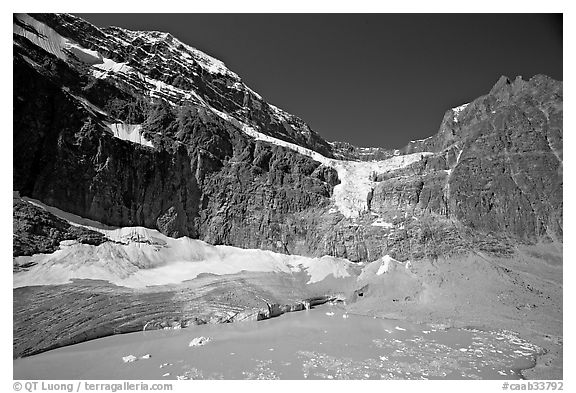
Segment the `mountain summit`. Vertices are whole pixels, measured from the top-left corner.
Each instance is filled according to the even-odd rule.
[[[257,130],[280,139],[314,149],[325,155],[330,155],[330,146],[302,120],[264,101],[262,97],[244,84],[239,76],[227,68],[224,63],[180,41],[168,33],[152,31],[132,31],[114,27],[99,29],[83,20],[67,14],[51,15],[15,15],[14,33],[26,40],[14,43],[31,42],[57,58],[78,69],[86,68],[84,77],[93,80],[84,86],[83,102],[87,109],[102,115],[102,110],[107,109],[108,121],[134,122],[142,117],[142,112],[135,108],[126,108],[129,102],[137,102],[144,96],[150,101],[160,99],[172,106],[195,105],[241,127]],[[108,88],[107,94],[99,96],[97,92],[103,86]],[[68,86],[73,90],[77,86]]]

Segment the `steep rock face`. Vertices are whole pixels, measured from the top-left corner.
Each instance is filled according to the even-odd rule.
[[[496,100],[508,100],[508,106],[493,110],[492,116],[473,125],[469,132],[476,137],[461,157],[462,165],[455,168],[451,190],[454,196],[452,204],[455,215],[466,224],[495,231],[511,232],[523,238],[532,238],[546,235],[553,239],[562,239],[562,88],[561,84],[543,76],[537,76],[526,82],[518,78],[514,83],[501,80],[494,88],[484,103],[494,96]],[[477,195],[472,200],[465,195],[465,191]],[[475,179],[474,185],[470,179]]]
[[[314,210],[320,211],[328,206],[333,184],[327,182],[333,174],[325,168],[320,168],[319,163],[280,147],[270,147],[261,142],[247,144],[232,160],[236,163],[225,167],[203,182],[203,191],[201,225],[204,240],[214,244],[239,244],[251,248],[271,248],[293,253],[293,242],[297,242],[301,239],[289,240],[291,231],[297,229],[297,216],[312,214]]]
[[[249,139],[241,132],[200,108],[188,114],[188,124],[192,130],[184,144],[174,144],[167,150],[153,149],[114,138],[102,130],[86,111],[79,110],[67,94],[37,73],[27,63],[18,63],[14,84],[22,87],[31,85],[33,89],[17,89],[15,127],[14,186],[25,194],[70,212],[115,225],[139,225],[158,228],[168,235],[198,237],[200,228],[201,236],[215,243],[235,243],[240,237],[249,236],[262,239],[262,230],[271,231],[267,225],[274,216],[280,222],[286,214],[297,213],[312,207],[326,205],[337,178],[329,168],[319,168],[319,163],[284,148]],[[245,220],[257,220],[258,213],[262,215],[255,232],[246,231]],[[72,116],[54,116],[54,106]],[[256,240],[237,241],[246,246],[257,246]],[[51,100],[42,99],[38,91]],[[237,228],[232,219],[239,221]]]
[[[373,190],[372,209],[379,212],[400,206],[435,213],[458,220],[467,226],[485,232],[506,233],[528,242],[543,237],[562,242],[562,83],[543,76],[535,76],[527,82],[518,77],[513,83],[502,77],[488,95],[479,98],[458,111],[448,111],[438,133],[426,141],[428,150],[437,150],[437,154],[389,176],[380,176],[381,183]],[[412,145],[408,145],[406,151],[417,148]]]
[[[404,153],[424,151],[431,151],[440,152],[458,142],[474,136],[478,131],[479,123],[489,121],[500,113],[505,113],[516,106],[521,112],[534,115],[534,111],[541,111],[548,123],[544,132],[549,135],[554,150],[561,155],[562,127],[562,104],[563,100],[562,83],[543,75],[536,75],[526,82],[521,76],[517,76],[513,82],[504,75],[499,79],[488,94],[480,97],[469,103],[447,110],[441,123],[438,133],[422,140],[412,141],[400,151]],[[540,123],[539,128],[545,128]]]
[[[177,151],[172,155],[165,151],[158,151],[115,139],[103,131],[89,113],[76,105],[74,100],[64,91],[36,72],[27,63],[19,63],[15,76],[15,85],[30,87],[16,90],[15,121],[14,187],[26,195],[36,198],[70,212],[106,222],[111,225],[126,223],[154,226],[158,215],[174,206],[183,211],[190,207],[182,205],[178,197],[179,193],[192,197],[195,190],[186,188],[186,179],[195,179],[190,173],[186,152]],[[182,227],[179,233],[189,233],[190,228]],[[165,194],[165,198],[154,198],[159,193]],[[68,113],[60,117],[58,113]]]

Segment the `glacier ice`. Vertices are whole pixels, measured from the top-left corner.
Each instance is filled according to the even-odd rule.
[[[235,274],[243,271],[254,272],[281,272],[289,274],[305,271],[309,277],[308,284],[321,281],[328,277],[343,278],[351,276],[349,269],[353,264],[345,259],[328,256],[317,258],[283,254],[257,249],[243,249],[225,245],[214,246],[199,240],[183,237],[176,239],[164,235],[158,231],[142,227],[130,227],[114,228],[64,212],[33,200],[33,203],[74,224],[105,234],[111,241],[96,246],[71,242],[61,245],[60,249],[50,254],[37,254],[25,259],[36,264],[25,271],[13,274],[13,288],[35,285],[51,285],[68,283],[73,279],[85,279],[104,280],[117,285],[135,288],[180,283],[194,278],[203,273],[210,273],[218,275]]]

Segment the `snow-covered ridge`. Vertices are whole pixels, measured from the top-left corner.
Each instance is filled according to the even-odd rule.
[[[175,49],[179,51],[184,58],[193,59],[205,70],[213,74],[221,74],[230,76],[236,79],[240,80],[237,74],[228,69],[222,61],[213,57],[198,49],[184,43],[170,34],[171,33],[156,31],[134,31],[125,29],[118,27],[113,27],[113,28],[121,31],[126,35],[130,37],[132,42],[138,38],[151,43],[158,42],[165,42]]]
[[[30,26],[37,30],[38,35],[15,24],[14,31],[50,53],[55,55],[65,61],[69,60],[71,55],[90,66],[93,76],[97,78],[119,78],[124,83],[139,91],[152,97],[159,97],[167,100],[170,104],[175,105],[188,101],[212,109],[194,89],[182,89],[145,74],[136,68],[129,66],[127,62],[119,62],[101,55],[98,51],[83,48],[77,43],[62,36],[50,27],[28,15],[17,15],[21,22]],[[253,97],[262,100],[261,96],[243,83],[238,75],[228,69],[223,62],[210,56],[205,53],[182,42],[168,33],[153,31],[132,31],[116,27],[112,27],[106,31],[101,31],[111,41],[119,44],[124,47],[134,44],[140,47],[139,51],[146,53],[145,62],[154,60],[161,70],[169,72],[168,63],[174,62],[196,76],[197,66],[214,75],[223,75],[230,79],[228,86],[236,90],[249,93]],[[294,125],[294,121],[299,123],[295,117],[283,110],[273,105],[263,102],[268,107],[275,118],[292,132],[296,130],[304,134],[308,134],[312,132],[305,123]],[[161,43],[167,45],[167,55],[147,52],[142,46],[142,42],[154,44]],[[238,109],[242,109],[241,103]]]
[[[229,246],[213,246],[202,241],[184,237],[177,239],[168,237],[155,230],[141,227],[112,228],[96,222],[73,215],[43,204],[37,201],[33,201],[35,205],[40,206],[72,224],[82,226],[102,233],[115,242],[106,242],[98,246],[79,244],[72,241],[61,242],[60,249],[51,254],[39,254],[29,257],[14,258],[16,263],[34,262],[37,264],[24,271],[13,274],[13,288],[35,285],[54,285],[67,283],[74,279],[95,279],[108,281],[117,285],[135,288],[157,285],[173,284],[196,278],[199,274],[210,273],[219,275],[239,273],[243,271],[296,273],[304,271],[309,275],[308,284],[319,282],[331,275],[337,278],[350,277],[353,264],[347,260],[328,256],[317,258],[289,255],[254,249],[245,249]]]
[[[35,34],[14,23],[14,32],[25,37],[33,43],[67,62],[72,55],[90,66],[94,77],[101,78],[118,77],[125,83],[153,97],[160,97],[165,99],[173,105],[177,105],[183,101],[189,101],[208,107],[205,101],[193,89],[185,90],[146,75],[126,62],[118,62],[104,56],[97,51],[84,48],[74,41],[64,37],[45,24],[26,14],[16,16],[20,21],[35,28],[39,34]],[[197,76],[195,70],[197,66],[214,75],[222,75],[232,79],[229,87],[239,91],[250,93],[254,97],[262,101],[261,96],[242,82],[239,76],[227,68],[223,62],[179,40],[168,33],[155,31],[133,31],[117,27],[99,30],[111,41],[119,44],[123,47],[137,44],[146,55],[145,62],[154,59],[161,66],[172,61]],[[312,131],[304,124],[293,127],[295,117],[287,112],[273,105],[263,102],[270,110],[275,118],[283,124],[290,124],[291,131],[295,129],[307,134]],[[167,44],[168,58],[159,53],[148,53],[141,45],[141,41],[153,44],[160,43]]]
[[[95,67],[94,76],[102,78],[112,73],[121,73],[128,74],[134,70],[125,63],[119,63],[104,57],[96,51],[84,48],[74,41],[61,35],[45,24],[26,14],[18,14],[17,17],[21,22],[34,28],[38,34],[23,28],[15,23],[13,25],[14,33],[22,36],[46,51],[65,61],[69,59],[69,54],[76,56],[79,60]],[[119,28],[115,28],[122,31],[133,40],[140,38],[146,41],[151,42],[163,40],[168,43],[174,51],[178,51],[182,58],[194,61],[207,71],[214,74],[223,74],[240,81],[239,76],[227,68],[223,62],[210,56],[205,53],[182,42],[168,34],[154,31],[132,31]],[[114,40],[120,40],[116,37],[109,36]],[[122,40],[125,45],[130,43]]]
[[[50,53],[63,60],[69,59],[69,53],[73,54],[81,60],[89,64],[97,64],[102,62],[102,57],[95,51],[83,48],[74,41],[62,36],[54,30],[43,23],[38,21],[27,14],[18,14],[14,16],[21,22],[33,28],[38,34],[24,28],[15,23],[13,25],[13,33],[21,36]]]
[[[97,69],[93,71],[93,75],[97,78],[104,78],[111,73],[120,73],[129,74],[133,69],[125,63],[118,63],[110,59],[106,58],[102,58],[103,60],[101,64],[93,65]]]

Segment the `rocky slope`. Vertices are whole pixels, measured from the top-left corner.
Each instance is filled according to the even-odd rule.
[[[543,348],[544,352],[538,359],[536,367],[521,372],[527,379],[563,379],[563,347],[562,250],[550,243],[517,247],[513,253],[504,257],[492,257],[482,254],[472,254],[454,257],[441,257],[437,260],[425,259],[412,263],[408,270],[397,264],[391,264],[384,270],[386,264],[379,261],[373,262],[365,267],[358,281],[356,295],[347,309],[353,313],[436,324],[444,328],[455,327],[472,327],[488,331],[499,328],[518,332],[525,339]]]

